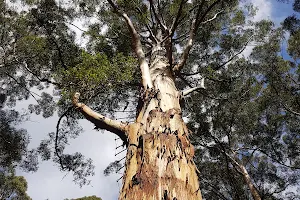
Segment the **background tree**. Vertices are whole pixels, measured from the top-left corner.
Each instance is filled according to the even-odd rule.
[[[26,192],[27,188],[27,183],[26,179],[22,176],[15,176],[15,172],[14,169],[7,169],[7,170],[2,168],[0,174],[0,198],[4,200],[10,199],[15,200],[31,200],[31,199],[27,194]]]
[[[101,198],[97,197],[94,195],[92,196],[88,196],[75,199],[72,200],[103,200]],[[69,199],[64,199],[67,200]]]
[[[196,160],[201,169],[205,169],[200,178],[203,184],[203,196],[208,199],[249,199],[249,189],[254,199],[295,199],[299,198],[296,191],[299,184],[299,169],[298,152],[294,147],[299,147],[299,141],[296,135],[299,120],[297,112],[298,86],[298,74],[294,72],[298,67],[297,59],[287,61],[282,58],[282,45],[284,41],[284,33],[281,28],[275,28],[271,22],[266,21],[257,23],[258,32],[255,46],[248,62],[243,58],[237,58],[223,71],[209,71],[209,77],[212,82],[207,90],[212,89],[207,93],[193,95],[190,99],[188,104],[192,114],[191,118],[190,127],[197,133],[194,138],[194,144],[199,147],[196,155],[200,156]],[[288,44],[289,50],[297,41],[290,42],[295,37],[290,37]],[[204,107],[198,107],[198,102],[206,102]],[[250,177],[247,182],[246,175]],[[287,192],[288,189],[295,192]]]
[[[35,171],[37,167],[34,151],[28,151],[27,146],[29,141],[29,137],[25,129],[17,129],[14,127],[22,121],[22,118],[19,113],[13,110],[6,110],[0,109],[0,156],[0,197],[1,199],[28,200],[32,199],[26,194],[27,187],[27,183],[24,177],[15,175],[15,166],[20,165],[25,171]]]

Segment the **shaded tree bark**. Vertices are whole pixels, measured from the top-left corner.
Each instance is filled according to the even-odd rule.
[[[226,156],[230,159],[232,164],[236,166],[238,171],[242,176],[246,184],[249,189],[252,196],[254,200],[261,200],[261,197],[257,189],[254,185],[248,172],[244,165],[239,163],[233,158],[228,154],[225,152],[224,152]]]

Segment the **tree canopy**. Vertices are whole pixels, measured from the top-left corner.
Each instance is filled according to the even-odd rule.
[[[60,117],[54,132],[50,132],[37,149],[28,151],[27,146],[29,139],[25,130],[15,128],[11,124],[20,116],[16,111],[0,110],[1,131],[0,150],[1,154],[0,163],[1,168],[20,162],[29,171],[37,170],[37,155],[43,160],[53,160],[61,170],[73,172],[74,180],[81,185],[89,183],[88,176],[94,174],[92,160],[86,158],[80,153],[68,154],[64,153],[65,147],[83,131],[78,122],[82,117],[72,105],[72,97],[75,92],[80,92],[80,98],[94,110],[112,117],[121,112],[129,119],[135,118],[135,109],[138,105],[142,85],[148,84],[141,81],[141,59],[133,52],[136,45],[131,43],[132,31],[126,27],[126,19],[118,16],[124,12],[136,27],[146,57],[157,38],[164,40],[163,35],[167,35],[169,53],[168,60],[174,72],[176,86],[184,92],[194,90],[183,98],[183,114],[187,119],[189,129],[194,133],[190,136],[196,149],[195,160],[199,170],[202,195],[204,199],[251,199],[247,180],[243,179],[246,170],[262,199],[299,199],[300,153],[299,122],[300,110],[299,81],[300,37],[299,0],[294,0],[293,7],[295,13],[289,16],[279,25],[269,20],[253,21],[257,9],[251,3],[234,0],[197,0],[193,1],[179,0],[141,1],[137,0],[99,1],[83,1],[75,0],[71,2],[50,0],[23,0],[15,1],[1,2],[0,25],[0,85],[4,108],[12,109],[18,101],[32,99],[36,102],[27,107],[29,112],[48,118],[56,114]],[[18,186],[15,193],[26,196],[27,182],[21,177],[8,175],[3,178],[8,188],[13,184]],[[105,173],[111,172],[115,168],[120,168],[119,160],[109,166]],[[85,42],[79,44],[76,40],[79,30]],[[84,26],[84,30],[74,23],[79,20]],[[78,199],[101,199],[94,196]],[[243,54],[251,47],[250,55]],[[24,5],[25,9],[20,9],[20,4]],[[189,46],[190,39],[194,44]]]
[[[19,200],[31,200],[31,198],[27,195],[26,190],[27,192],[27,183],[26,179],[22,176],[16,176],[14,170],[15,169],[10,169],[6,170],[2,169],[0,173],[0,198],[6,200],[6,199]]]

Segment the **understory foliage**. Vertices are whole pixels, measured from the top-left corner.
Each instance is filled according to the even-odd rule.
[[[172,31],[171,46],[173,54],[170,59],[173,66],[179,63],[182,50],[187,43],[191,19],[197,15],[196,8],[201,5],[200,15],[207,16],[202,21],[195,35],[195,40],[184,68],[175,74],[177,87],[182,90],[198,86],[204,78],[205,88],[194,92],[182,99],[183,113],[187,119],[189,128],[193,133],[191,139],[196,149],[195,161],[200,172],[199,176],[203,199],[252,199],[239,167],[245,167],[262,199],[268,200],[291,199],[299,199],[300,141],[299,135],[300,119],[300,83],[299,79],[300,37],[299,0],[293,2],[294,14],[286,18],[280,25],[268,20],[254,21],[256,8],[247,1],[226,0],[162,0],[154,1],[154,7],[158,12],[164,23],[171,27],[180,12],[176,28]],[[28,112],[48,118],[57,113],[61,119],[36,150],[27,151],[29,139],[25,130],[15,128],[10,123],[17,118],[17,112],[0,110],[1,125],[0,156],[1,167],[8,167],[13,163],[19,163],[31,172],[37,170],[37,155],[43,160],[53,160],[62,171],[71,171],[74,175],[74,181],[81,185],[89,183],[88,176],[94,174],[92,160],[86,158],[80,153],[64,154],[65,147],[83,131],[78,122],[82,117],[71,104],[71,99],[74,92],[81,92],[81,101],[96,111],[113,117],[117,111],[124,112],[130,120],[135,117],[135,113],[130,111],[138,106],[138,100],[141,93],[141,74],[136,57],[132,50],[132,44],[129,31],[124,21],[118,16],[107,2],[98,0],[90,1],[73,0],[70,4],[66,1],[44,0],[0,1],[0,45],[0,92],[5,95],[5,108],[12,109],[18,101],[32,99],[36,102],[28,107]],[[150,22],[153,17],[149,9],[150,1],[130,0],[117,0],[118,9],[127,13],[139,32],[146,56],[150,49],[149,38],[158,31]],[[109,173],[120,167],[120,162],[116,161],[109,166],[105,173]],[[14,177],[22,186],[20,192],[26,191],[26,181],[20,177]],[[82,33],[83,42],[79,44],[75,30]],[[84,30],[73,22],[79,20],[83,24]],[[81,199],[98,199],[95,197],[86,197]],[[24,9],[20,9],[20,4],[25,5]]]
[[[31,200],[31,199],[27,194],[26,192],[27,188],[27,183],[26,179],[22,176],[16,176],[14,171],[15,170],[11,168],[6,170],[5,169],[1,169],[0,176],[0,198],[6,200],[6,199],[17,200]]]
[[[79,198],[73,199],[71,200],[103,200],[101,198],[97,197],[94,195],[92,196],[87,196]],[[66,199],[64,200],[68,200],[70,199]]]
[[[33,151],[29,151],[27,148],[29,141],[29,136],[26,130],[14,128],[21,122],[23,117],[17,112],[13,110],[4,110],[0,108],[0,199],[9,199],[16,200],[20,199],[25,200],[30,200],[31,198],[26,194],[27,186],[27,182],[23,176],[16,176],[15,172],[15,168],[17,164],[24,170],[29,171],[35,171],[37,163],[32,159]]]

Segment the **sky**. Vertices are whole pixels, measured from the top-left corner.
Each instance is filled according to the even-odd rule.
[[[93,130],[94,126],[86,120],[81,120],[80,123],[84,129],[84,132],[77,138],[73,140],[70,140],[70,144],[65,151],[70,152],[81,152],[86,158],[92,158],[95,166],[95,175],[91,179],[91,184],[81,188],[72,181],[72,173],[68,174],[60,172],[58,167],[53,162],[49,161],[40,163],[38,172],[32,173],[26,173],[19,170],[17,171],[17,175],[22,175],[28,180],[28,195],[34,200],[62,200],[66,198],[72,199],[87,196],[95,195],[102,198],[104,200],[116,200],[118,196],[121,185],[121,181],[117,182],[117,180],[123,175],[119,174],[113,174],[107,177],[102,173],[108,164],[125,156],[126,151],[115,157],[116,150],[115,147],[120,145],[120,140],[115,141],[115,137],[112,133]],[[58,118],[57,116],[45,119],[42,116],[32,115],[30,120],[20,125],[21,128],[25,128],[31,136],[30,148],[34,148],[37,147],[42,139],[46,139],[49,132],[54,132]],[[279,3],[275,0],[252,0],[252,3],[259,9],[255,18],[256,22],[262,19],[272,19],[277,25],[287,16],[293,13],[291,5]],[[17,105],[17,109],[27,108],[27,105],[34,102],[31,100],[19,102]],[[251,51],[251,48],[247,48],[244,53],[244,55],[249,55]]]

